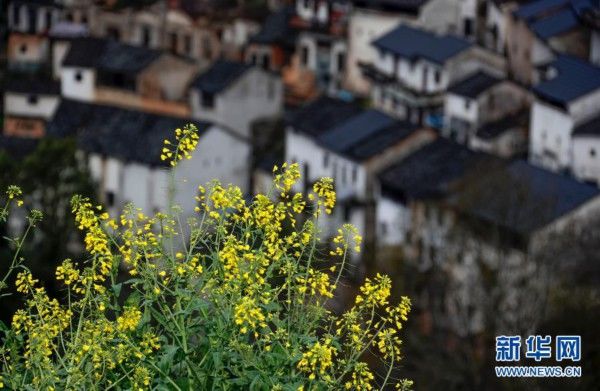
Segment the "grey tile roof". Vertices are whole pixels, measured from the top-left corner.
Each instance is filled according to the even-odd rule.
[[[518,113],[513,113],[498,120],[487,123],[479,127],[476,133],[477,137],[484,140],[492,140],[508,131],[518,127],[527,128],[529,121],[529,110],[520,110]]]
[[[541,39],[547,39],[570,31],[579,26],[579,22],[574,12],[574,10],[569,7],[552,15],[542,18],[531,23],[530,26],[531,30],[537,34]]]
[[[470,75],[454,84],[448,88],[448,92],[473,99],[477,98],[482,93],[502,80],[483,71],[479,71],[471,75]]]
[[[380,111],[374,109],[370,109],[351,117],[337,126],[318,137],[319,142],[329,149],[336,152],[342,153],[359,143],[365,141],[374,134],[392,123],[394,119],[388,115]]]
[[[5,84],[5,91],[9,92],[25,94],[55,95],[60,95],[60,83],[53,80],[47,80],[36,78],[28,78],[21,76],[15,76],[8,74]]]
[[[354,7],[378,10],[388,12],[412,14],[417,14],[419,11],[429,0],[353,0]]]
[[[222,60],[218,60],[192,82],[191,86],[207,93],[218,93],[225,89],[252,67],[245,63]]]
[[[355,160],[361,161],[369,159],[383,152],[387,149],[397,144],[406,139],[418,130],[418,126],[406,121],[395,121],[389,125],[373,133],[367,138],[345,150],[344,154]]]
[[[470,47],[471,43],[457,37],[446,35],[438,35],[434,33],[405,25],[401,25],[376,40],[372,44],[379,49],[391,52],[398,56],[413,60],[422,58],[431,61],[435,63],[442,64],[452,57]]]
[[[117,158],[126,161],[131,161],[154,166],[161,166],[165,164],[160,159],[164,139],[173,139],[173,130],[188,123],[194,123],[201,133],[209,129],[210,123],[201,121],[142,112],[116,107],[64,100],[60,105],[47,127],[48,135],[57,137],[76,136],[78,140],[78,146],[83,150]]]
[[[64,66],[72,67],[94,68],[96,65],[99,57],[103,55],[105,48],[108,43],[105,39],[89,37],[82,37],[80,38],[72,39],[70,48],[65,57],[62,64]]]
[[[346,121],[350,117],[360,113],[362,110],[357,104],[350,102],[325,96],[321,96],[298,109],[287,116],[286,123],[297,131],[305,133],[313,137],[317,137],[336,127]]]
[[[125,44],[111,40],[87,37],[71,39],[71,46],[63,62],[63,66],[68,66],[99,69],[104,71],[131,74],[137,73],[144,69],[157,59],[162,53],[161,51]]]
[[[296,32],[290,25],[290,21],[295,12],[293,7],[284,6],[270,14],[262,25],[258,33],[250,38],[250,42],[262,44],[282,44],[285,46],[293,46],[294,44]]]
[[[521,6],[516,10],[514,11],[514,15],[519,18],[528,19],[535,18],[542,14],[547,13],[553,10],[560,9],[569,4],[571,0],[534,0],[536,1],[531,1]]]
[[[494,160],[491,156],[478,152],[473,151],[461,145],[446,139],[439,138],[414,152],[407,157],[383,170],[379,175],[380,182],[384,193],[401,200],[438,198],[446,196],[450,193],[452,185],[463,178],[467,172],[474,169],[487,160]]]
[[[548,66],[555,69],[557,73],[556,77],[541,82],[534,86],[533,90],[541,98],[561,106],[565,106],[570,102],[600,88],[600,67],[597,67],[583,60],[573,57],[564,55],[560,55],[551,63]]]
[[[599,115],[579,125],[573,130],[573,134],[575,137],[580,136],[591,136],[600,137],[600,115]]]
[[[572,178],[554,173],[532,165],[524,161],[516,161],[475,178],[452,196],[449,202],[463,212],[467,214],[522,235],[528,235],[548,225],[594,198],[600,196],[600,190],[596,187],[579,182]]]
[[[0,134],[0,153],[5,153],[10,157],[14,159],[21,159],[34,151],[39,143],[39,139],[26,138],[7,136]]]

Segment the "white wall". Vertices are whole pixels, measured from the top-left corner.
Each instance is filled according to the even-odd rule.
[[[479,101],[451,93],[447,93],[445,98],[444,111],[445,118],[456,117],[468,122],[476,126],[479,120]]]
[[[574,124],[573,119],[566,113],[558,109],[537,100],[532,106],[530,128],[530,159],[533,163],[544,167],[551,170],[560,170],[569,166],[571,161],[571,134]]]
[[[497,37],[495,45],[490,40],[487,46],[498,53],[502,53],[504,49],[506,40],[506,19],[504,14],[500,8],[493,2],[488,2],[488,6],[487,20],[486,25],[488,33],[494,25],[495,27],[496,25]],[[491,38],[491,35],[488,35],[488,38]]]
[[[600,31],[596,30],[593,30],[591,34],[590,45],[590,62],[594,63],[595,65],[600,66]]]
[[[599,185],[600,185],[600,137],[596,136],[581,136],[573,137],[573,173],[578,178],[585,181],[592,181]]]
[[[445,90],[448,84],[449,79],[446,71],[443,66],[422,59],[412,62],[404,58],[400,58],[396,61],[394,54],[386,51],[380,51],[375,62],[375,66],[379,71],[388,75],[397,77],[403,84],[416,91],[430,93],[439,92]],[[436,72],[439,76],[436,82]]]
[[[584,122],[600,113],[600,88],[579,98],[569,103],[568,110],[569,113],[577,125],[578,124]]]
[[[177,191],[175,199],[176,203],[182,207],[185,215],[191,215],[196,204],[194,197],[198,194],[198,185],[205,185],[213,179],[219,179],[225,187],[230,183],[239,186],[244,194],[249,193],[250,171],[250,144],[238,137],[214,125],[209,131],[201,134],[197,149],[190,160],[184,160],[176,167],[175,176]]]
[[[338,198],[342,199],[354,196],[361,198],[366,197],[366,171],[363,166],[344,157],[325,149],[311,138],[302,133],[296,132],[289,128],[286,131],[285,150],[285,160],[288,162],[299,162],[304,177],[307,166],[309,175],[306,179],[311,183],[323,177],[330,177],[334,179]],[[306,190],[300,185],[296,187],[297,192]]]
[[[374,63],[377,57],[377,52],[371,44],[372,41],[393,29],[403,18],[398,15],[388,14],[359,9],[354,9],[350,15],[348,27],[348,44],[346,88],[357,93],[365,95],[369,93],[370,82],[362,77],[361,71],[358,66],[358,62]]]
[[[95,70],[82,68],[68,67],[63,66],[61,72],[61,94],[65,97],[85,101],[93,101],[95,96],[96,74]],[[79,82],[76,78],[78,72],[81,76],[81,80]]]
[[[249,181],[250,147],[248,143],[220,128],[213,126],[206,132],[202,133],[200,141],[192,159],[181,161],[175,169],[175,182],[176,190],[174,202],[182,207],[184,216],[193,215],[196,204],[194,197],[198,194],[198,185],[204,185],[214,179],[220,180],[224,185],[235,184],[245,193],[249,191]],[[135,162],[124,162],[119,159],[89,154],[89,165],[92,178],[97,182],[105,197],[107,192],[112,192],[115,197],[115,203],[109,212],[114,215],[119,213],[125,204],[131,202],[148,214],[165,209],[168,205],[168,191],[170,179],[169,169],[162,167],[153,167]]]
[[[200,102],[201,98],[197,90],[193,89],[190,95],[190,102],[193,118],[212,121],[226,126],[234,130],[243,137],[250,137],[251,123],[258,119],[275,116],[281,113],[283,102],[283,88],[280,78],[262,70],[255,68],[248,71],[225,90],[215,96],[215,106],[211,109],[203,107]]]
[[[458,34],[462,32],[461,9],[461,4],[462,0],[429,0],[422,8],[418,23],[422,28],[444,34],[449,33]],[[472,0],[465,0],[468,2]]]
[[[377,244],[384,246],[394,246],[403,244],[406,240],[406,236],[411,226],[411,212],[409,208],[401,203],[388,197],[382,196],[377,200],[376,210]]]
[[[53,116],[60,100],[59,96],[52,95],[30,94],[25,94],[9,92],[5,92],[4,97],[4,106],[5,114],[33,117],[40,117],[48,120]],[[29,98],[33,96],[37,97],[37,103],[30,103]]]

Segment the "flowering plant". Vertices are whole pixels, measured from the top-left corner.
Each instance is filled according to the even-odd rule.
[[[334,265],[322,263],[318,218],[335,206],[335,195],[331,179],[319,180],[307,198],[291,189],[300,178],[298,165],[275,167],[272,194],[256,196],[247,202],[238,186],[224,186],[216,181],[198,189],[196,216],[184,222],[178,207],[150,216],[129,204],[120,216],[112,216],[85,198],[74,196],[71,206],[89,257],[81,263],[66,259],[56,270],[56,278],[64,285],[65,301],[50,298],[43,287],[20,262],[11,269],[21,269],[16,278],[16,290],[26,296],[26,305],[15,313],[11,326],[2,330],[4,337],[0,352],[0,387],[12,389],[64,390],[77,389],[267,390],[382,389],[392,383],[392,371],[401,358],[399,332],[410,308],[410,301],[404,297],[397,305],[390,304],[391,284],[389,277],[379,275],[365,281],[349,310],[338,316],[328,306],[338,287],[349,252],[359,250],[361,238],[354,227],[345,224],[339,231],[330,254]],[[173,143],[165,155],[175,165],[189,154],[196,137],[190,142]],[[376,380],[375,371],[363,360],[367,351],[378,351],[386,367]],[[397,389],[409,389],[411,381],[397,381]],[[10,205],[8,201],[0,216],[6,221]],[[8,200],[17,199],[19,193],[13,188]],[[129,276],[126,282],[119,278],[120,270]]]

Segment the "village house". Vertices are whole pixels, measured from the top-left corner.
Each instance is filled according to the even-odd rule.
[[[506,158],[526,155],[528,150],[529,144],[528,140],[529,132],[529,106],[515,113],[510,114],[497,120],[488,122],[478,128],[474,135],[471,139],[469,145],[473,149]]]
[[[296,32],[290,25],[290,21],[294,14],[293,7],[284,6],[269,15],[264,22],[260,29],[256,34],[251,36],[245,50],[245,61],[253,65],[257,65],[266,70],[280,71],[289,63],[295,47]]]
[[[7,80],[4,90],[4,125],[3,134],[7,136],[23,137],[28,138],[39,138],[45,135],[47,121],[51,119],[60,101],[60,83],[51,80],[31,79],[23,77],[11,78]]]
[[[466,41],[450,35],[440,35],[404,25],[400,25],[388,33],[377,39],[372,43],[379,53],[376,62],[361,64],[365,76],[370,79],[372,84],[371,97],[374,106],[393,115],[417,124],[428,124],[436,127],[440,126],[446,89],[456,81],[477,70],[488,70],[493,73],[503,72],[503,62],[500,57],[485,52]]]
[[[533,90],[536,95],[531,112],[529,153],[531,162],[553,171],[562,172],[570,172],[576,176],[588,177],[588,174],[579,173],[575,171],[574,163],[575,153],[573,142],[574,130],[591,120],[600,114],[600,68],[580,59],[564,55],[559,57],[541,71],[542,81],[534,86]],[[596,159],[594,146],[590,145],[585,152],[580,143],[577,152],[586,154],[589,158],[586,163],[577,167],[583,167],[593,162],[597,168],[600,164]],[[582,163],[582,157],[578,155],[578,161]],[[579,134],[589,133],[587,130]]]
[[[591,28],[584,20],[589,20],[588,15],[597,11],[598,6],[584,0],[566,0],[562,1],[552,0],[537,0],[523,4],[515,10],[507,20],[506,46],[509,72],[518,81],[528,85],[536,83],[536,67],[552,61],[555,53],[569,54],[587,60],[595,56],[591,53],[597,50],[593,37],[595,29]]]
[[[444,124],[442,134],[459,142],[472,146],[473,139],[480,128],[491,122],[496,122],[508,117],[513,117],[518,112],[528,108],[531,100],[527,91],[513,82],[484,71],[477,71],[451,85],[446,92],[444,103]]]
[[[67,41],[69,48],[60,64],[61,93],[64,97],[89,102],[119,105],[147,111],[179,116],[189,116],[189,108],[187,104],[187,88],[198,69],[193,62],[162,51],[127,45],[112,40],[84,37]]]
[[[593,118],[575,127],[572,133],[573,160],[572,169],[574,175],[581,180],[587,182],[600,186],[600,164],[598,154],[600,150],[600,113]]]
[[[416,1],[408,0],[354,0],[348,24],[348,46],[347,53],[346,77],[343,84],[344,88],[360,95],[369,95],[370,82],[364,75],[360,67],[360,63],[372,63],[377,60],[378,52],[371,44],[376,39],[389,32],[400,23],[435,32],[441,34],[453,34],[471,40],[475,38],[477,20],[477,0],[420,0]]]
[[[346,1],[328,1],[296,0],[296,14],[289,23],[299,31],[297,39],[294,66],[299,68],[308,70],[313,73],[318,89],[333,94],[339,91],[345,74],[347,43],[346,37],[348,17],[351,9],[351,4]]]
[[[374,187],[374,177],[381,168],[422,145],[435,137],[433,131],[421,128],[404,121],[399,121],[378,110],[364,110],[352,103],[328,97],[321,97],[299,109],[289,118],[286,133],[285,161],[296,162],[301,166],[304,181],[295,190],[305,192],[310,190],[314,182],[323,177],[330,177],[334,179],[338,202],[338,206],[330,218],[321,220],[325,235],[333,235],[338,226],[344,222],[352,222],[365,237],[365,245],[370,245],[373,240],[372,234],[374,230],[368,228],[373,222],[375,200]]]
[[[7,64],[9,69],[29,72],[39,70],[47,60],[49,55],[49,43],[46,34],[60,19],[62,7],[58,2],[50,0],[46,1],[10,1],[7,7],[8,40],[6,48]]]
[[[204,119],[227,127],[244,137],[251,138],[251,126],[257,119],[270,118],[280,115],[283,108],[283,88],[279,76],[261,68],[240,62],[235,62],[219,60],[192,81],[189,87],[189,100],[193,118]]]
[[[117,215],[126,204],[132,202],[147,214],[167,209],[170,201],[181,206],[183,217],[191,216],[197,203],[194,197],[198,195],[198,187],[218,177],[225,185],[231,183],[239,186],[245,194],[249,189],[249,174],[247,168],[250,162],[250,143],[231,131],[204,121],[143,112],[116,107],[64,99],[48,126],[48,135],[55,137],[73,136],[77,138],[78,148],[86,157],[92,179],[96,182],[99,196],[111,214]],[[190,160],[183,160],[174,169],[160,158],[164,139],[173,141],[175,129],[183,127],[187,122],[198,126],[200,138],[197,148]],[[177,189],[169,198],[171,169],[174,176]]]
[[[490,311],[501,311],[507,315],[499,318],[498,329],[520,329],[532,321],[531,304],[532,292],[545,282],[538,279],[545,275],[537,256],[550,235],[570,228],[573,221],[582,222],[600,211],[600,192],[596,188],[518,160],[509,162],[471,151],[450,141],[440,139],[424,147],[383,172],[380,177],[383,197],[378,215],[380,234],[380,246],[398,248],[393,254],[402,257],[388,261],[412,264],[424,278],[415,294],[415,306],[425,320],[426,328],[437,327],[451,332],[458,336],[475,335],[486,327]],[[502,290],[501,295],[485,289],[490,277],[502,282],[496,289]],[[520,290],[512,289],[523,281],[528,281]],[[490,299],[495,303],[490,309]]]

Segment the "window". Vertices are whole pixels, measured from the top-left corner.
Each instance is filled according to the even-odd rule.
[[[337,70],[338,72],[342,72],[344,70],[345,66],[346,56],[344,52],[341,52],[337,54]]]
[[[434,73],[434,79],[436,84],[439,84],[441,80],[441,72],[439,70],[435,70]]]
[[[108,27],[106,31],[106,36],[110,39],[116,40],[116,41],[120,40],[120,32],[118,28],[114,27]]]
[[[27,99],[28,103],[32,105],[36,105],[38,102],[38,97],[39,96],[31,94],[33,95],[29,95]]]
[[[21,22],[21,17],[20,19],[21,14],[20,9],[21,11],[21,7],[17,4],[13,3],[12,7],[13,15],[13,25],[19,25]]]
[[[347,182],[347,170],[345,164],[342,168],[342,184],[344,184],[344,186]]]
[[[211,59],[212,57],[212,51],[210,39],[209,37],[204,37],[202,42],[203,48],[203,53],[205,58],[207,59]]]
[[[47,11],[45,15],[45,26],[48,31],[52,26],[52,11]]]
[[[115,200],[115,196],[114,192],[110,191],[107,191],[105,194],[106,202],[108,207],[110,207],[114,206]]]
[[[82,81],[83,77],[82,72],[80,71],[76,71],[74,77],[75,81],[80,82]]]
[[[214,106],[214,94],[203,91],[202,92],[202,106],[205,108],[213,108]]]
[[[329,164],[330,156],[328,152],[325,152],[324,156],[323,154],[323,167],[326,168],[330,165]]]
[[[352,170],[352,183],[356,184],[358,175],[357,167],[353,167]]]
[[[275,84],[274,80],[270,78],[267,84],[267,95],[269,100],[273,100],[275,96]]]
[[[191,55],[192,47],[192,40],[190,35],[185,35],[184,38],[184,50],[186,54]]]
[[[387,224],[386,222],[382,222],[380,225],[380,232],[383,236],[387,235],[388,229]]]
[[[465,18],[463,24],[464,22],[464,35],[467,37],[471,36],[473,33],[473,22],[471,18]]]
[[[301,61],[303,65],[308,66],[309,56],[309,51],[308,47],[304,46],[302,46],[301,49]]]
[[[151,41],[151,30],[149,26],[145,25],[140,29],[142,29],[141,33],[142,37],[142,45],[146,47],[150,47]]]
[[[264,54],[263,57],[262,64],[262,68],[265,70],[269,70],[270,68],[270,58],[269,54]]]
[[[88,23],[88,19],[86,15],[82,15],[81,18],[81,22],[82,24],[86,24]]]
[[[469,110],[470,106],[470,102],[471,103],[469,99],[465,99],[464,103],[465,109],[465,110]]]
[[[495,96],[492,94],[489,96],[488,105],[491,110],[494,109],[495,105]]]
[[[65,17],[66,20],[70,22],[73,22],[74,18],[72,13],[70,12],[68,12]]]
[[[178,38],[177,33],[173,32],[171,33],[169,33],[169,46],[170,50],[172,53],[176,53],[177,52],[177,48]]]
[[[596,150],[593,148],[591,148],[589,152],[590,156],[590,157],[594,158],[596,155]]]
[[[27,46],[26,44],[22,44],[19,49],[22,54],[23,52],[23,54],[27,52]]]

